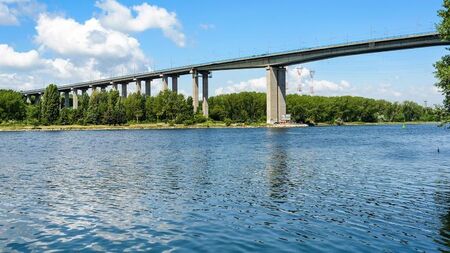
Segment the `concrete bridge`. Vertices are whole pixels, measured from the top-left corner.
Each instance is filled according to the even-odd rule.
[[[199,77],[202,77],[202,113],[208,118],[208,81],[211,71],[240,69],[263,68],[267,69],[267,123],[272,124],[280,122],[282,117],[286,112],[286,66],[338,57],[379,52],[436,46],[450,45],[450,41],[442,41],[437,33],[418,34],[377,39],[320,47],[257,55],[246,57],[186,66],[143,73],[123,76],[59,86],[58,90],[65,94],[65,107],[69,107],[69,94],[73,93],[73,108],[78,108],[78,91],[85,92],[89,89],[94,90],[98,88],[104,90],[109,86],[117,90],[120,84],[122,98],[127,96],[127,88],[130,83],[135,83],[137,90],[142,91],[142,81],[146,87],[143,93],[146,97],[151,95],[151,82],[155,79],[162,79],[164,91],[169,88],[169,77],[171,81],[171,89],[177,93],[178,87],[178,76],[183,75],[192,75],[193,111],[198,112],[199,100]],[[24,91],[21,93],[29,99],[33,95],[38,101],[45,88],[34,90]]]

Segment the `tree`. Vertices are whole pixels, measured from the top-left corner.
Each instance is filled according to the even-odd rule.
[[[108,108],[108,94],[105,92],[99,92],[95,90],[91,95],[89,101],[89,105],[86,113],[86,117],[85,119],[86,123],[91,124],[106,124],[104,116]]]
[[[26,105],[22,96],[19,92],[17,92],[10,90],[0,90],[0,122],[4,121],[13,120],[21,120],[25,119],[27,111],[26,109]]]
[[[125,108],[124,107],[118,91],[112,90],[108,93],[108,106],[107,110],[104,115],[104,121],[106,124],[113,125],[122,124],[126,122],[125,112]]]
[[[50,84],[46,89],[43,96],[42,101],[42,111],[41,115],[43,124],[52,124],[56,123],[59,118],[60,104],[60,97],[58,89],[56,85],[52,84]]]
[[[156,116],[158,120],[161,120],[165,122],[171,121],[175,121],[177,123],[182,123],[186,120],[192,120],[193,118],[192,98],[188,98],[187,101],[184,96],[175,92],[168,90],[166,90],[159,93],[157,97],[152,102],[152,110]]]
[[[439,61],[435,65],[436,70],[435,75],[438,80],[436,85],[442,92],[444,96],[444,104],[447,110],[450,111],[450,55],[446,55]],[[442,19],[438,26],[438,30],[443,40],[450,41],[450,0],[444,0],[443,9],[439,11],[439,15]]]
[[[145,101],[143,97],[140,93],[141,92],[137,92],[132,94],[125,99],[124,103],[126,114],[127,119],[130,120],[136,120],[136,122],[140,122],[138,121],[144,116],[145,108]]]

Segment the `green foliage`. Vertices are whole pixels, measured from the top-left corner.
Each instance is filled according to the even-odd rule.
[[[0,90],[0,122],[4,121],[17,120],[22,120],[26,118],[27,112],[26,105],[22,96],[19,92],[17,92],[10,90]]]
[[[290,114],[293,121],[300,123],[315,123],[324,122],[336,124],[341,124],[344,122],[377,122],[410,121],[424,120],[425,118],[434,119],[433,111],[431,108],[428,112],[432,115],[425,116],[426,109],[414,102],[406,101],[401,104],[397,103],[393,103],[383,100],[378,100],[359,97],[346,96],[338,97],[332,97],[289,95],[287,97],[287,109]]]
[[[37,125],[40,121],[41,115],[41,104],[39,103],[35,105],[31,104],[26,107],[27,108],[26,111],[27,111],[26,116],[28,122],[34,125]]]
[[[227,118],[225,118],[224,122],[226,126],[231,126],[232,122],[231,119]]]
[[[144,98],[139,92],[132,94],[125,99],[124,103],[125,107],[126,117],[129,121],[136,120],[136,122],[140,122],[138,121],[144,116],[145,108],[145,102]]]
[[[446,55],[439,61],[435,64],[436,71],[435,72],[435,77],[436,77],[438,81],[436,85],[441,91],[444,96],[444,104],[449,112],[450,110],[450,55]]]
[[[186,100],[183,95],[177,93],[169,90],[165,90],[160,93],[152,102],[152,111],[158,120],[166,122],[173,120],[179,123],[183,122],[186,120],[192,119],[193,113],[192,103],[189,103],[189,98]]]
[[[435,76],[438,80],[436,86],[441,90],[444,97],[444,103],[446,110],[450,112],[450,55],[446,55],[439,61],[435,65],[436,70],[435,72]],[[438,30],[441,36],[445,40],[450,40],[450,0],[444,0],[443,9],[438,13],[441,18],[441,22],[438,26]]]
[[[94,91],[91,95],[90,97],[89,104],[85,120],[89,124],[107,124],[106,120],[105,119],[105,114],[107,113],[108,107],[108,103],[109,97],[107,92],[103,91]]]
[[[243,93],[229,94],[216,96],[209,99],[210,116],[213,120],[223,121],[227,118],[235,122],[257,122],[264,121],[266,116],[266,97],[265,93],[247,92],[241,92]]]
[[[194,122],[197,123],[205,123],[207,120],[207,118],[201,114],[195,114],[194,117]]]
[[[107,110],[104,115],[104,121],[106,124],[113,125],[118,125],[126,123],[126,116],[125,107],[120,96],[118,91],[112,90],[108,93],[108,106]]]
[[[442,20],[438,26],[438,30],[442,38],[446,40],[450,40],[450,0],[444,0],[443,7],[443,9],[438,12],[438,13]]]
[[[78,109],[66,108],[59,110],[60,98],[56,85],[49,85],[40,103],[26,105],[20,93],[0,90],[0,114],[2,121],[20,121],[27,119],[26,123],[36,125],[40,122],[44,124],[52,124],[57,123],[65,125],[76,124],[101,124],[118,125],[130,122],[139,122],[145,120],[149,122],[161,121],[173,125],[178,124],[191,125],[197,123],[205,123],[207,127],[211,119],[224,122],[227,127],[234,122],[239,125],[265,122],[266,106],[266,93],[246,92],[236,94],[222,95],[210,98],[210,120],[199,113],[194,115],[191,97],[185,98],[184,96],[168,90],[161,92],[157,97],[144,97],[137,93],[132,94],[126,99],[121,98],[118,91],[94,91],[89,97],[86,93],[80,96]],[[440,121],[448,118],[449,112],[445,107],[425,108],[414,102],[392,103],[388,101],[349,96],[335,97],[329,97],[298,95],[287,95],[287,110],[294,122],[312,124],[325,122],[340,125],[346,122],[383,122],[416,121]],[[58,113],[56,119],[54,113]]]
[[[50,84],[46,89],[41,102],[42,103],[42,107],[41,118],[43,124],[52,124],[56,123],[59,118],[60,102],[60,97],[59,92],[56,85],[52,84]]]
[[[73,110],[68,108],[63,108],[62,110],[61,108],[59,122],[62,125],[69,125],[73,124]]]

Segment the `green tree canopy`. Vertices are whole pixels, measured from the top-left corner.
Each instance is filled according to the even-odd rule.
[[[56,85],[52,84],[50,84],[46,89],[43,96],[42,101],[42,114],[41,112],[42,122],[45,124],[52,124],[56,123],[59,118],[60,104],[60,97],[59,92]]]
[[[435,75],[438,80],[436,85],[442,92],[445,98],[444,100],[444,104],[448,112],[450,112],[450,55],[446,55],[439,61],[435,65],[436,70]],[[438,30],[442,38],[443,39],[449,41],[450,39],[450,0],[444,0],[443,9],[439,11],[439,15],[442,19],[438,26]]]
[[[0,90],[0,121],[17,120],[22,120],[25,118],[27,111],[25,102],[21,93],[10,90]]]

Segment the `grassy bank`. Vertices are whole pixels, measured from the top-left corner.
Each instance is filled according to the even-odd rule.
[[[222,122],[207,122],[188,126],[181,124],[170,125],[165,123],[145,123],[135,124],[119,125],[115,126],[111,125],[59,125],[39,126],[35,126],[24,124],[16,124],[0,125],[0,131],[72,131],[95,130],[132,130],[155,129],[190,129],[213,128],[284,128],[305,127],[305,125],[300,124],[270,125],[263,123],[258,123],[246,124],[240,123],[232,124],[228,126]],[[439,124],[436,122],[418,122],[386,122],[374,123],[352,122],[345,123],[341,126],[368,126],[391,125],[400,125],[405,124],[409,125],[430,124]],[[335,126],[334,124],[320,123],[316,126],[320,127]]]

